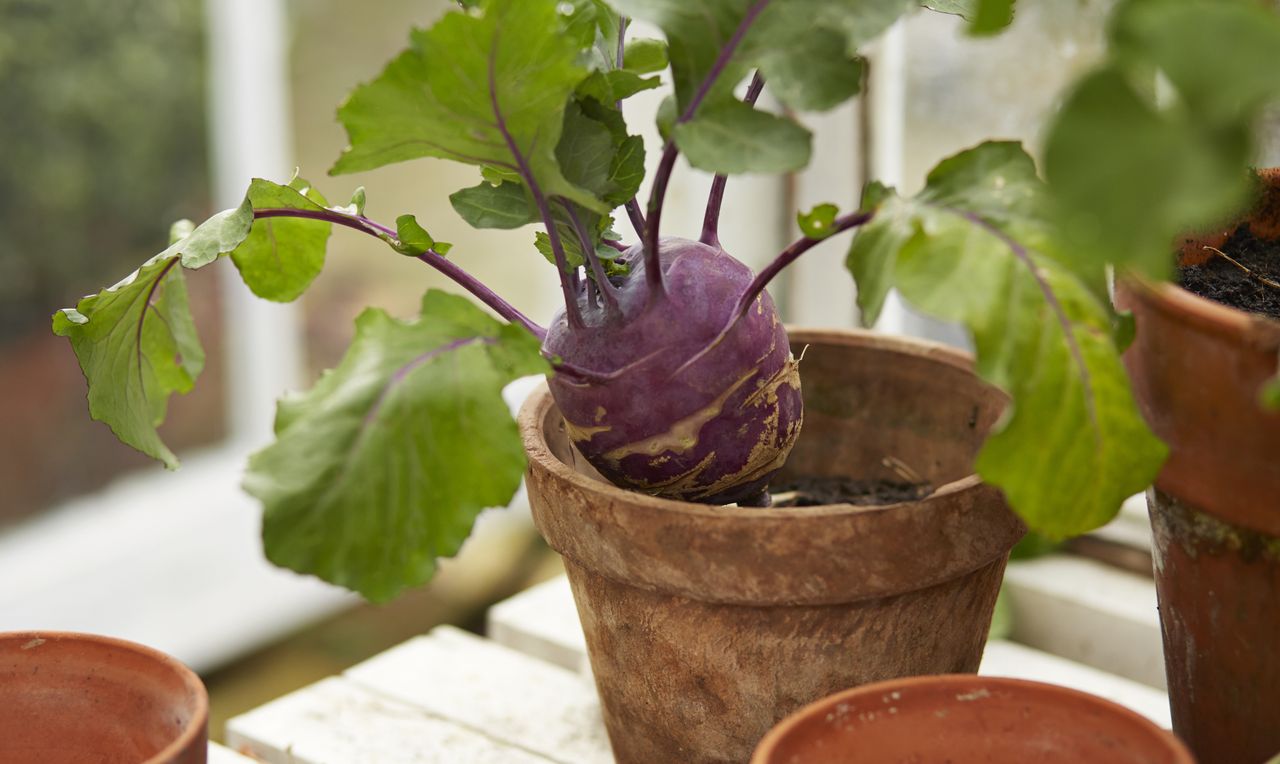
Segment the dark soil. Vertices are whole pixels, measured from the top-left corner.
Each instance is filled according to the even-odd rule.
[[[1221,256],[1215,256],[1203,265],[1179,267],[1181,284],[1185,289],[1205,298],[1239,309],[1280,319],[1280,241],[1259,240],[1245,224],[1237,230],[1220,249],[1225,254],[1253,273],[1247,273]]]
[[[883,505],[918,500],[932,493],[934,488],[927,483],[909,483],[884,480],[871,480],[867,481],[836,478],[800,478],[775,485],[771,489],[774,508],[803,507],[833,504],[851,504],[863,506]]]

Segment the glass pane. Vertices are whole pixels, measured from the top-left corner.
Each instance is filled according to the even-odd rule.
[[[907,75],[904,181],[907,190],[913,192],[922,185],[927,172],[941,159],[990,138],[1023,140],[1033,154],[1038,151],[1047,118],[1061,98],[1065,87],[1100,59],[1105,49],[1104,25],[1113,0],[1021,0],[1012,26],[993,37],[975,38],[966,34],[961,18],[935,13],[918,13],[907,22],[906,37]]]
[[[169,222],[180,217],[198,218],[207,215],[201,9],[199,0],[57,0],[0,0],[0,157],[0,434],[0,524],[10,522],[59,500],[100,486],[119,473],[155,463],[117,442],[106,426],[88,419],[84,382],[67,341],[51,335],[49,318],[53,311],[124,277],[165,245]],[[216,281],[203,271],[189,279],[191,295],[210,361],[196,394],[174,402],[165,435],[179,451],[218,439],[222,426]]]

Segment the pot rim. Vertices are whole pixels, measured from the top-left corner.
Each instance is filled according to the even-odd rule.
[[[622,488],[606,481],[597,480],[578,472],[551,453],[541,427],[547,412],[555,403],[544,380],[529,396],[521,408],[518,419],[522,427],[527,455],[558,478],[578,488],[621,497],[652,510],[721,519],[842,516],[852,514],[867,514],[891,511],[907,505],[916,505],[981,488],[985,484],[975,472],[946,483],[921,499],[877,505],[831,504],[805,507],[767,508],[740,507],[736,505],[710,505],[664,498]],[[969,371],[973,371],[973,355],[947,345],[931,341],[897,337],[861,329],[836,329],[787,326],[787,332],[792,342],[856,345],[906,354],[938,361]]]
[[[943,674],[897,678],[851,688],[815,701],[790,714],[772,728],[759,742],[749,764],[769,764],[774,752],[796,728],[801,726],[811,718],[824,716],[830,708],[869,696],[921,688],[963,688],[968,691],[979,689],[1004,689],[1036,693],[1045,698],[1069,698],[1083,702],[1110,715],[1122,718],[1140,728],[1145,728],[1153,733],[1152,739],[1162,741],[1176,764],[1195,764],[1195,760],[1182,742],[1171,733],[1135,711],[1115,702],[1087,692],[1051,683],[1016,678],[973,674]]]
[[[1247,312],[1197,295],[1172,282],[1156,282],[1135,273],[1126,273],[1120,282],[1122,288],[1154,309],[1169,317],[1185,321],[1202,331],[1227,340],[1243,338],[1246,342],[1264,347],[1268,345],[1280,346],[1280,320],[1265,315]]]
[[[82,632],[51,630],[24,630],[20,631],[0,632],[0,643],[39,640],[47,642],[68,642],[93,645],[115,651],[133,653],[151,661],[177,676],[196,701],[194,711],[190,721],[176,738],[150,758],[139,764],[162,764],[173,759],[199,743],[202,734],[206,734],[210,706],[207,689],[194,671],[177,659],[161,651],[143,644],[115,637]]]

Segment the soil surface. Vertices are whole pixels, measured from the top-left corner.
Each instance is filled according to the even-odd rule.
[[[910,483],[881,480],[862,481],[837,478],[802,478],[776,484],[771,489],[773,501],[771,506],[779,508],[816,506],[832,504],[852,504],[862,506],[883,505],[918,500],[932,493],[934,488],[927,483]]]
[[[1260,240],[1246,225],[1240,227],[1220,249],[1229,257],[1252,272],[1248,273],[1222,256],[1215,256],[1203,265],[1179,267],[1181,286],[1198,295],[1232,307],[1280,319],[1280,241]]]

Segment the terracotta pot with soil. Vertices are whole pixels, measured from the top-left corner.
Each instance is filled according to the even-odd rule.
[[[763,739],[751,760],[752,764],[877,764],[948,761],[993,764],[1023,764],[1027,762],[1075,764],[1195,764],[1189,752],[1175,737],[1135,712],[1096,696],[1058,686],[1008,678],[955,675],[890,680],[843,692],[813,703],[784,720]]]
[[[45,764],[204,764],[207,757],[208,697],[198,677],[175,659],[142,645],[100,636],[55,632],[15,632],[0,634],[0,760],[8,764],[34,763]]]
[[[970,357],[941,346],[856,332],[795,331],[790,334],[797,357],[806,346],[801,368],[806,419],[797,444],[775,485],[820,478],[901,484],[903,474],[915,475],[935,488],[920,500],[874,506],[832,505],[765,509],[709,506],[661,499],[619,489],[602,481],[568,443],[561,417],[548,392],[534,394],[519,419],[530,459],[528,486],[535,522],[550,545],[562,554],[578,608],[612,746],[619,762],[742,762],[771,725],[798,707],[841,689],[903,675],[976,671],[1009,550],[1025,531],[997,491],[972,474],[973,457],[1005,404],[1005,396],[972,374]]]
[[[1280,412],[1264,409],[1259,397],[1280,359],[1280,172],[1260,173],[1265,191],[1262,201],[1239,226],[1212,236],[1186,239],[1180,251],[1181,272],[1191,289],[1242,302],[1237,310],[1175,286],[1125,282],[1116,298],[1119,306],[1135,312],[1137,337],[1124,357],[1141,407],[1154,432],[1170,445],[1170,457],[1148,496],[1155,541],[1154,556],[1174,728],[1203,763],[1255,764],[1280,751],[1280,554]]]

